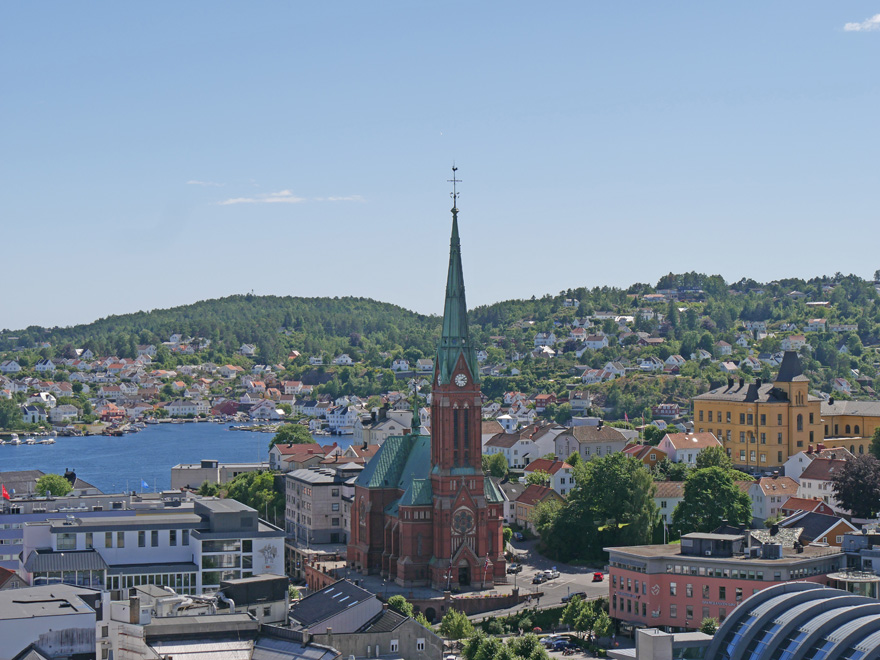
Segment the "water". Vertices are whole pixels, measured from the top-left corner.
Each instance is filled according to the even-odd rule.
[[[197,463],[203,459],[215,459],[221,462],[249,462],[268,461],[268,446],[273,434],[242,431],[230,431],[227,424],[201,423],[151,425],[137,433],[121,436],[57,437],[55,445],[40,445],[0,446],[0,471],[33,470],[62,474],[68,468],[74,470],[78,477],[107,493],[130,490],[151,491],[170,488],[170,469],[178,463]],[[323,445],[335,442],[344,448],[350,445],[352,436],[317,438]],[[142,487],[142,480],[148,483],[148,488]]]

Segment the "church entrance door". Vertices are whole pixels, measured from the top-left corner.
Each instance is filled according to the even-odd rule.
[[[459,569],[458,581],[460,586],[469,586],[471,583],[471,579],[470,566],[466,565],[464,566],[460,566]]]

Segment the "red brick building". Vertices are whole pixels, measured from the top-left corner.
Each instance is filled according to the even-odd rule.
[[[484,476],[481,467],[481,394],[475,349],[469,337],[456,208],[452,208],[452,236],[442,332],[434,368],[431,437],[418,435],[419,421],[416,413],[409,429],[404,429],[404,435],[388,437],[355,482],[348,556],[349,566],[364,573],[376,573],[403,586],[431,585],[435,588],[485,588],[506,580],[502,532],[503,496],[493,482]]]

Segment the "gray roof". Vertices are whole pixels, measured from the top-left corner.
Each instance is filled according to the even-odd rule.
[[[375,598],[375,595],[361,588],[346,580],[340,580],[301,600],[291,607],[290,614],[291,620],[298,622],[302,627],[307,627],[326,619],[356,604]]]
[[[49,519],[50,528],[53,533],[61,533],[66,532],[75,533],[79,532],[143,530],[194,528],[202,526],[207,527],[201,516],[192,513],[162,514],[146,513],[142,515],[113,517],[79,518],[72,524],[66,519]]]
[[[262,636],[256,642],[253,653],[252,660],[335,660],[339,654],[317,645],[312,644],[304,646],[297,642]]]
[[[12,619],[31,619],[36,617],[59,616],[69,614],[81,614],[95,611],[82,598],[101,593],[97,590],[63,584],[47,585],[12,590],[0,591],[0,618],[5,620]]]
[[[38,549],[31,552],[25,562],[25,570],[30,573],[38,573],[54,571],[101,570],[106,570],[108,566],[100,554],[94,550],[68,551],[54,551],[47,549]]]
[[[406,621],[407,617],[393,610],[386,609],[373,618],[356,631],[358,633],[378,633],[391,632]]]
[[[212,641],[222,641],[230,637],[237,638],[255,637],[260,624],[247,613],[237,613],[235,614],[220,614],[177,617],[153,617],[150,623],[145,626],[145,635],[149,644],[154,645],[165,643],[172,639],[184,636],[191,638],[197,636],[208,638]]]
[[[333,468],[321,467],[304,468],[291,471],[286,474],[287,477],[298,481],[315,484],[326,484],[341,483],[341,480],[337,474],[337,470]]]
[[[807,377],[803,375],[803,370],[800,360],[796,351],[785,351],[783,359],[774,382],[783,382],[808,381]]]
[[[821,415],[844,415],[867,416],[880,416],[880,401],[845,401],[835,400],[834,403],[824,402],[821,405]]]

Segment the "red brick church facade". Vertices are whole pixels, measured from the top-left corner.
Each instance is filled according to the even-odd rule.
[[[452,233],[443,326],[434,369],[431,410],[431,436],[420,436],[418,419],[415,415],[410,433],[388,438],[355,483],[347,563],[367,575],[378,573],[404,587],[429,585],[437,589],[460,588],[488,588],[506,579],[502,529],[502,496],[495,485],[483,475],[481,467],[481,394],[475,349],[469,337],[456,208],[452,208]]]

